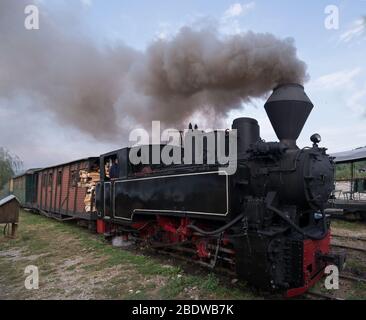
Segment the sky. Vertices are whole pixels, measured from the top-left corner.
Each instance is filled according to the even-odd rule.
[[[122,43],[139,51],[144,51],[154,40],[171,38],[184,26],[196,26],[201,24],[216,23],[221,34],[228,35],[251,31],[263,33],[269,32],[282,39],[289,37],[294,39],[298,55],[308,66],[309,81],[305,85],[305,90],[315,106],[298,141],[298,145],[302,147],[310,145],[310,136],[314,133],[319,133],[322,137],[321,146],[328,148],[330,153],[366,146],[366,24],[361,23],[366,15],[366,0],[330,1],[257,0],[251,1],[204,1],[200,0],[166,1],[76,0],[72,1],[58,0],[39,0],[35,2],[42,12],[54,18],[62,30],[88,38],[98,47],[116,46]],[[126,142],[122,138],[108,139],[83,132],[66,122],[58,122],[52,111],[41,109],[36,111],[29,105],[35,102],[21,92],[11,97],[0,95],[0,146],[5,148],[22,159],[26,168],[47,166],[89,156],[95,156],[124,146]],[[252,117],[258,120],[261,128],[261,137],[267,141],[276,141],[277,139],[263,108],[264,99],[257,99],[242,105],[241,109],[231,112],[224,121],[229,129],[235,117]],[[337,21],[333,20],[329,29],[329,8],[336,8],[339,14]],[[1,41],[0,50],[8,45]]]

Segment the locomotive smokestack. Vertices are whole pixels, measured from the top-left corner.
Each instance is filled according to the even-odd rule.
[[[260,141],[260,129],[257,120],[250,118],[239,118],[234,120],[232,128],[237,130],[238,143],[238,155],[239,159],[244,158],[247,152],[251,145],[259,141]]]
[[[304,91],[304,87],[298,84],[284,84],[286,85],[281,85],[274,89],[273,93],[266,103],[265,108],[268,116],[279,140],[289,146],[296,148],[296,142],[304,126],[304,125],[314,106]]]

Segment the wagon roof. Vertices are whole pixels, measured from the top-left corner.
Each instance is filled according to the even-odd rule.
[[[366,147],[362,147],[353,150],[342,152],[337,153],[330,155],[333,157],[335,157],[335,160],[333,160],[337,163],[343,163],[359,161],[366,160]]]
[[[28,174],[32,174],[36,172],[41,170],[41,168],[33,168],[35,169],[30,169],[14,176],[13,179],[21,178],[22,177]]]
[[[0,207],[6,204],[11,202],[11,201],[15,200],[19,203],[18,199],[13,195],[11,195],[1,200],[0,201]]]
[[[41,171],[50,169],[60,167],[67,166],[76,163],[86,161],[94,161],[99,159],[99,157],[87,157],[89,158],[84,158],[76,160],[75,160],[68,162],[55,165],[54,165],[37,170],[37,171]]]

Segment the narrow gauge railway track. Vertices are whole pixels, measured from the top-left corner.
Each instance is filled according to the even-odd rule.
[[[302,296],[307,297],[310,299],[320,299],[318,298],[325,300],[341,300],[339,301],[346,300],[346,299],[335,296],[328,294],[316,291],[308,291]],[[365,283],[366,283],[366,279],[353,276],[346,274],[341,274],[339,277],[344,280],[349,281],[360,283],[360,282]]]
[[[227,268],[221,267],[217,267],[213,268],[207,263],[190,259],[189,258],[179,254],[164,250],[159,250],[159,253],[179,259],[183,261],[191,263],[193,262],[200,265],[204,267],[208,267],[218,272],[219,273],[234,277],[237,275],[234,271]],[[340,277],[342,279],[366,283],[366,279],[347,274],[341,274]],[[179,251],[185,252],[189,252],[192,250],[181,250]],[[230,263],[234,266],[235,262],[233,261]]]
[[[314,300],[314,298],[326,300],[335,300],[342,301],[346,299],[335,297],[331,295],[326,294],[318,292],[313,292],[309,291],[302,296],[307,297],[310,299]]]
[[[203,267],[207,269],[208,268],[217,274],[221,276],[227,277],[231,279],[235,279],[236,275],[234,271],[224,267],[218,267],[212,268],[209,264],[198,261],[193,260],[180,254],[165,250],[158,250],[159,254],[171,257],[190,264],[194,263]],[[319,292],[310,291],[306,293],[301,297],[310,299],[314,299],[333,300],[345,300],[345,299],[326,294]],[[341,279],[360,282],[366,282],[366,279],[359,278],[347,275],[340,275]],[[187,252],[185,249],[180,252]]]
[[[216,258],[209,263],[192,259],[192,255],[196,255],[196,249],[178,246],[170,247],[160,247],[158,246],[153,249],[149,247],[148,251],[156,253],[176,259],[186,263],[189,265],[195,264],[200,266],[207,270],[207,269],[211,270],[216,274],[225,277],[230,281],[231,281],[237,277],[235,270],[235,260],[226,257],[222,257],[220,254],[233,255],[234,251],[230,249],[221,248],[217,251],[214,245],[209,245],[209,248],[217,252],[216,257]],[[345,299],[321,292],[313,291],[309,291],[301,297],[308,299],[337,300],[345,300]],[[345,274],[340,274],[340,279],[353,282],[362,283],[366,283],[366,278],[361,278],[347,273]],[[341,245],[338,247],[356,250],[360,248],[355,248]],[[366,252],[366,249],[361,251]]]
[[[334,234],[332,234],[332,238],[337,238],[341,239],[357,241],[361,241],[366,242],[366,237],[362,237],[346,236]]]
[[[333,233],[332,238],[338,240],[352,241],[362,243],[366,243],[366,238],[362,237],[348,236],[334,234]],[[342,243],[334,243],[334,241],[332,241],[331,244],[332,247],[344,249],[352,250],[354,251],[366,253],[366,248],[357,247],[350,245]]]
[[[173,258],[174,260],[186,263],[188,268],[195,265],[207,270],[210,270],[216,274],[227,279],[229,283],[237,279],[237,275],[235,271],[235,251],[232,249],[211,243],[207,245],[207,250],[208,248],[212,256],[206,261],[200,260],[197,256],[197,248],[191,246],[193,243],[189,241],[181,243],[172,244],[156,243],[149,243],[149,245],[145,245],[146,240],[141,238],[136,234],[135,236],[130,236],[129,239],[138,247],[142,248],[145,253],[160,257],[164,256]],[[344,299],[324,293],[320,292],[309,291],[302,296],[303,298],[310,299],[337,300],[344,300]],[[348,281],[366,283],[366,279],[360,278],[350,274],[341,274],[339,278]],[[341,244],[331,244],[332,247],[366,252],[366,249],[358,248]],[[334,235],[334,238],[341,239],[360,241],[366,240],[362,238],[349,236]]]
[[[232,270],[235,270],[235,259],[234,261],[235,251],[231,248],[225,247],[219,244],[221,238],[216,239],[217,244],[210,243],[206,245],[210,255],[207,262],[199,259],[197,255],[197,248],[193,247],[189,247],[193,243],[190,241],[172,244],[156,243],[151,243],[146,246],[144,240],[138,237],[130,236],[130,238],[137,246],[143,248],[147,252],[153,252],[170,256],[177,259],[205,267],[214,270],[226,269],[226,273],[230,272],[232,277],[237,274]],[[225,269],[221,266],[227,267]]]
[[[360,218],[354,217],[347,217],[343,216],[343,214],[341,215],[337,214],[333,215],[335,214],[330,214],[330,219],[335,220],[350,222],[355,222],[355,223],[364,221]]]
[[[203,267],[203,269],[210,270],[218,275],[226,278],[230,281],[234,280],[237,276],[235,271],[235,263],[234,259],[230,259],[221,257],[220,253],[232,254],[233,250],[222,248],[218,251],[217,260],[210,263],[192,259],[192,254],[196,253],[195,249],[184,247],[174,246],[176,247],[166,247],[166,248],[158,246],[154,248],[149,248],[145,250],[148,252],[158,253],[159,256],[165,256],[170,257],[183,262],[187,263],[188,266],[195,265]],[[301,297],[308,299],[338,300],[345,300],[345,299],[327,294],[319,292],[313,291],[308,291]],[[366,283],[366,279],[347,274],[341,274],[339,278],[348,281]],[[215,266],[217,262],[221,262],[219,266]],[[213,245],[211,249],[215,249]],[[222,262],[226,262],[223,266]]]
[[[350,246],[345,245],[341,244],[333,244],[332,242],[331,246],[337,248],[345,249],[361,252],[366,253],[366,249],[362,248],[361,248]]]
[[[342,279],[358,282],[366,283],[366,279],[364,278],[356,277],[351,275],[345,274],[341,274],[340,277]]]
[[[329,213],[328,211],[328,216],[331,218],[329,219],[336,220],[350,222],[355,222],[355,223],[359,222],[363,222],[365,221],[364,217],[361,216],[354,213],[347,212],[345,213],[341,213],[334,211],[330,211]]]
[[[219,249],[215,257],[209,262],[198,260],[192,259],[192,255],[196,254],[195,250],[191,248],[181,247],[174,247],[175,252],[169,251],[170,248],[153,248],[155,252],[186,262],[190,264],[194,263],[195,264],[207,268],[220,274],[232,277],[236,277],[235,266],[235,260],[230,258],[221,256],[220,253],[226,253],[233,254],[234,252],[233,250],[222,248]],[[184,255],[189,253],[189,256]],[[219,267],[217,264],[220,262]]]

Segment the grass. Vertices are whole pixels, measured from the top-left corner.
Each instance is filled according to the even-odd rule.
[[[62,223],[37,215],[21,212],[18,238],[13,240],[0,238],[0,299],[113,299],[189,299],[193,297],[203,299],[253,299],[257,297],[244,284],[235,286],[223,282],[216,274],[192,275],[186,274],[181,267],[169,265],[159,259],[113,247],[100,236],[94,234],[71,223]],[[30,264],[38,266],[40,273],[40,290],[31,292],[24,289],[24,268]]]
[[[101,237],[71,223],[62,223],[40,216],[22,212],[20,216],[20,225],[17,239],[11,240],[0,237],[0,299],[159,299],[258,299],[262,294],[253,291],[243,283],[233,285],[229,282],[213,273],[206,272],[190,274],[184,271],[182,266],[170,265],[164,258],[160,259],[113,247]],[[24,290],[24,268],[30,264],[38,266],[40,273],[40,288],[37,292]],[[347,299],[366,299],[366,291],[365,284],[354,284],[344,294]],[[353,230],[361,228],[358,224],[342,221],[334,221],[335,227]],[[365,272],[366,268],[362,261],[348,260],[348,268]],[[320,282],[316,288],[325,293],[329,293]]]
[[[221,299],[225,299],[229,298],[234,299],[239,299],[243,300],[248,299],[254,299],[258,298],[246,288],[231,288],[222,284],[216,275],[212,273],[208,275],[203,277],[195,276],[179,276],[171,278],[167,285],[161,289],[161,293],[164,298],[168,299],[172,297],[180,297],[183,293],[183,298],[185,294],[185,288],[188,293],[192,289],[192,291],[203,291],[210,298],[212,294],[217,298]]]
[[[365,264],[361,261],[360,261],[353,259],[347,259],[347,266],[346,264],[347,269],[349,269],[355,272],[363,274],[364,273],[366,273],[366,268]]]
[[[366,284],[361,282],[359,282],[354,285],[350,291],[346,296],[346,299],[351,300],[365,300],[366,298]]]

